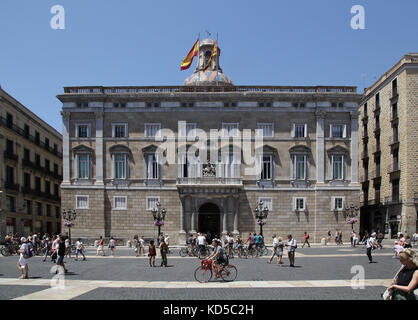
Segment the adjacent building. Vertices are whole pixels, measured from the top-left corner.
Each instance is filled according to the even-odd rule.
[[[199,231],[221,236],[228,232],[241,235],[246,238],[249,232],[260,231],[254,211],[260,200],[270,211],[263,227],[264,236],[269,237],[274,233],[284,236],[291,232],[297,239],[302,239],[304,231],[310,232],[312,241],[319,242],[331,230],[341,229],[346,240],[352,228],[358,229],[359,224],[347,224],[350,212],[349,207],[359,207],[360,187],[358,173],[358,124],[360,95],[356,91],[356,87],[338,86],[295,87],[263,86],[237,86],[222,70],[219,64],[220,48],[214,60],[209,60],[215,41],[208,39],[201,42],[197,70],[180,86],[138,87],[66,87],[58,97],[63,104],[63,165],[62,202],[63,209],[76,209],[77,217],[71,230],[74,237],[94,238],[100,236],[130,239],[136,234],[151,237],[156,236],[157,231],[151,211],[159,201],[167,212],[162,231],[168,233],[173,242],[184,243],[187,234]],[[214,138],[207,143],[205,135]],[[262,136],[262,143],[257,145]]]
[[[62,135],[7,93],[0,87],[0,235],[3,240],[7,233],[26,235],[31,232],[39,232],[58,233],[61,229],[61,217],[60,186],[62,179]]]
[[[360,136],[360,180],[362,187],[361,229],[366,230],[383,230],[392,237],[396,236],[398,231],[412,235],[417,231],[418,189],[418,52],[406,55],[380,78],[379,80],[366,90],[360,104],[359,132]]]

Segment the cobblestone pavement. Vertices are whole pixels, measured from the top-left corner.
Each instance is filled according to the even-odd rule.
[[[17,257],[0,257],[0,299],[110,299],[114,300],[125,299],[172,299],[177,300],[212,299],[214,294],[223,299],[243,300],[250,299],[260,300],[283,299],[289,300],[304,299],[377,300],[400,266],[399,260],[392,258],[393,251],[389,248],[372,252],[376,263],[369,264],[365,251],[362,247],[354,248],[333,246],[327,248],[317,247],[297,249],[296,268],[290,268],[286,256],[282,266],[267,263],[268,257],[249,259],[231,259],[230,263],[235,265],[239,272],[236,281],[228,283],[217,281],[206,284],[198,284],[194,279],[193,272],[201,263],[197,258],[182,258],[178,256],[177,249],[173,249],[173,254],[168,256],[168,268],[160,267],[150,268],[147,257],[135,257],[132,249],[119,247],[116,251],[117,257],[96,257],[94,248],[87,249],[87,261],[66,258],[66,265],[69,272],[66,276],[66,288],[59,291],[55,288],[50,289],[50,279],[55,275],[50,272],[53,265],[49,260],[43,262],[41,257],[32,257],[29,263],[31,280],[18,280],[19,273],[16,266]],[[361,269],[366,279],[364,289],[353,289],[351,280]],[[156,266],[161,262],[157,256]]]

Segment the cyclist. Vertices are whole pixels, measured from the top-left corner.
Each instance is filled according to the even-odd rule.
[[[259,245],[260,249],[264,248],[264,238],[260,232],[258,235],[259,243]]]
[[[259,237],[255,232],[253,235],[255,243],[255,247],[258,251],[259,249],[260,244],[259,241]]]
[[[250,232],[249,235],[248,239],[246,243],[248,243],[248,253],[252,248],[254,245],[255,247],[255,241],[254,237]]]
[[[212,253],[207,259],[208,260],[212,260],[213,264],[216,274],[217,277],[220,277],[220,272],[224,266],[228,265],[228,258],[226,254],[224,249],[221,245],[221,241],[219,240],[214,239],[212,242],[214,249]]]
[[[240,236],[237,236],[237,239],[235,240],[237,252],[238,252],[238,257],[241,258],[241,252],[243,248],[243,241]]]

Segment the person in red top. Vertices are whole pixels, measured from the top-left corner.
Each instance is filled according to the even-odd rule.
[[[149,246],[149,252],[148,257],[149,255],[149,261],[150,267],[155,267],[156,248],[156,247],[154,243],[154,240],[151,240]]]
[[[96,256],[98,256],[100,250],[103,254],[103,256],[105,256],[104,247],[104,241],[102,236],[101,235],[98,243],[97,253],[96,251]]]
[[[254,237],[250,232],[249,235],[248,239],[246,243],[250,244],[249,245],[248,248],[248,252],[254,245],[255,247],[255,239]]]
[[[308,242],[309,236],[310,235],[306,232],[304,232],[304,242],[302,246],[302,249],[306,243],[308,246],[309,247],[310,247],[309,240]]]

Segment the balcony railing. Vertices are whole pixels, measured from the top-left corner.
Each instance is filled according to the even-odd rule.
[[[26,159],[22,159],[22,164],[24,167],[28,167],[33,169],[44,174],[52,177],[59,180],[62,180],[62,175],[59,174],[53,171],[47,169],[38,164],[37,164]]]
[[[242,186],[242,178],[232,178],[212,177],[200,177],[196,178],[178,178],[177,181],[177,185],[209,185],[218,186],[225,185],[238,186]]]
[[[13,153],[9,151],[4,151],[4,158],[15,161],[18,161],[18,155]]]
[[[41,141],[40,141],[35,137],[31,135],[27,132],[16,125],[12,123],[8,123],[8,121],[4,118],[0,116],[0,125],[2,125],[12,130],[16,133],[32,142],[33,143],[40,146],[41,147],[47,151],[55,155],[60,158],[63,158],[62,153],[58,151]]]
[[[357,87],[343,86],[240,86],[229,85],[225,86],[152,86],[130,87],[104,87],[100,86],[96,87],[64,87],[64,94],[94,94],[143,93],[164,93],[187,92],[265,92],[269,93],[282,92],[309,93],[357,93]]]
[[[400,164],[398,163],[394,163],[390,164],[387,168],[387,173],[391,173],[395,172],[400,171]]]
[[[16,184],[12,182],[6,181],[5,184],[5,188],[9,190],[18,191],[19,191],[19,184]]]
[[[41,190],[32,189],[29,187],[22,187],[22,192],[25,194],[31,195],[33,196],[42,198],[47,199],[51,201],[55,201],[60,202],[61,200],[60,196],[45,192],[39,191]]]
[[[385,197],[385,204],[389,204],[387,205],[394,204],[398,204],[402,203],[402,199],[400,195],[399,196],[395,196]]]

